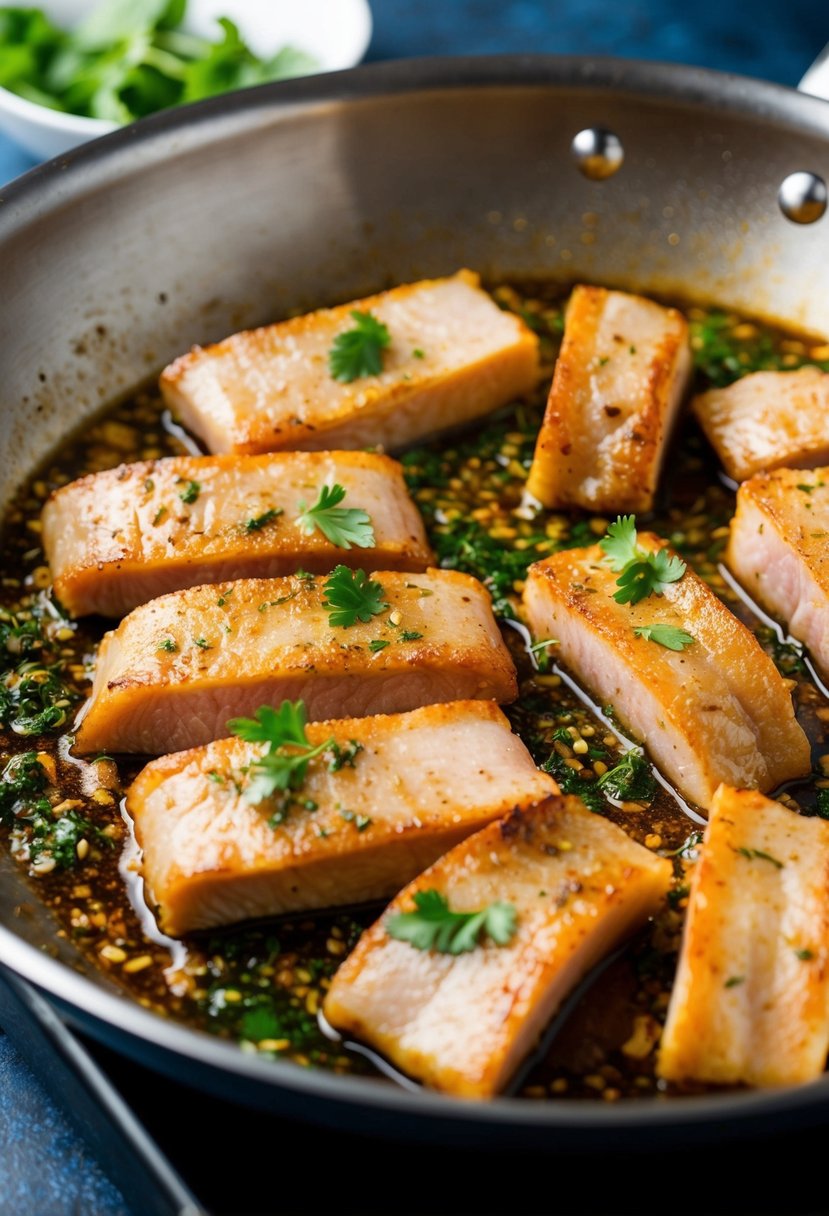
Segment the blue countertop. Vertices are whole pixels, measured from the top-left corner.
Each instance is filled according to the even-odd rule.
[[[451,0],[373,0],[375,29],[368,59],[377,60],[429,54],[478,54],[507,52],[593,53],[693,63],[795,85],[829,38],[829,10],[821,0],[757,0],[746,22],[744,5],[705,0],[679,7],[674,0]],[[130,1210],[4,1037],[0,1033],[0,1216],[121,1216]],[[35,162],[0,135],[0,184],[23,172]]]

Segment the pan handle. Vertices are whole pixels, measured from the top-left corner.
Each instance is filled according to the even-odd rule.
[[[829,100],[829,46],[827,46],[817,58],[807,71],[799,83],[798,90]]]

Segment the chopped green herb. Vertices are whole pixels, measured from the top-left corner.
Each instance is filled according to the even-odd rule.
[[[298,525],[306,535],[312,535],[316,528],[333,544],[344,549],[349,549],[353,546],[360,548],[372,548],[375,544],[375,536],[370,515],[361,508],[344,508],[339,505],[346,497],[346,489],[337,483],[332,486],[322,485],[315,504],[308,508],[304,502],[299,503]]]
[[[797,958],[802,961],[810,961],[815,958],[815,954],[811,949],[805,948],[799,948],[794,950],[794,952]]]
[[[335,773],[346,767],[354,768],[357,755],[365,749],[362,744],[355,740],[350,740],[346,745],[341,745],[332,740],[327,752],[329,772]]]
[[[388,328],[371,313],[353,309],[350,314],[355,323],[354,328],[337,335],[329,354],[329,369],[334,379],[348,384],[361,377],[380,374],[382,370],[382,351],[390,345],[391,340]]]
[[[383,639],[376,639],[369,642],[368,646],[371,653],[376,653],[384,649],[390,645],[390,641]]]
[[[600,813],[606,809],[606,802],[602,792],[599,788],[598,782],[591,777],[583,777],[565,762],[565,760],[554,750],[542,766],[543,770],[554,776],[562,793],[578,796],[589,810],[595,813]],[[572,737],[568,735],[568,739],[572,744]]]
[[[690,893],[690,886],[686,882],[675,886],[669,891],[667,897],[670,907],[674,909],[678,908],[682,901],[687,898]]]
[[[419,632],[411,630],[403,630],[400,634],[400,641],[407,642],[422,639],[424,635]]]
[[[724,985],[725,989],[730,989],[740,985],[745,982],[746,977],[742,975],[734,975],[727,979]]]
[[[341,818],[347,822],[353,823],[359,832],[363,832],[372,824],[373,820],[368,816],[349,810],[340,810]]]
[[[421,360],[425,358],[425,352],[420,348],[414,348],[412,352],[413,356],[414,357]]]
[[[179,498],[185,504],[190,505],[196,502],[200,495],[202,487],[200,483],[190,479],[182,491],[179,492]]]
[[[323,606],[328,613],[331,627],[351,627],[359,620],[365,623],[388,608],[388,603],[382,598],[385,593],[381,584],[368,578],[364,570],[352,570],[339,564],[324,584]]]
[[[391,937],[408,943],[419,950],[434,950],[440,953],[456,955],[473,950],[478,944],[484,934],[498,945],[506,945],[512,938],[517,928],[517,915],[514,907],[506,903],[496,902],[477,912],[451,912],[447,899],[434,888],[415,893],[413,899],[415,910],[394,915],[386,922],[386,930]]]
[[[603,792],[620,801],[647,801],[653,798],[656,790],[656,782],[649,765],[639,749],[631,749],[622,758],[617,765],[598,778],[597,785]]]
[[[292,702],[285,700],[278,710],[265,705],[258,709],[253,719],[241,718],[233,719],[227,723],[230,733],[248,742],[258,742],[267,744],[267,751],[249,767],[250,779],[243,796],[248,801],[256,805],[277,793],[300,789],[306,778],[310,761],[330,749],[335,741],[331,737],[315,747],[311,745],[306,735],[307,715],[303,701]]]
[[[667,624],[656,623],[652,625],[637,626],[632,630],[636,636],[653,642],[673,651],[681,651],[686,647],[694,643],[694,637],[681,629]]]
[[[272,508],[267,510],[258,516],[250,518],[246,521],[244,527],[247,532],[254,532],[262,530],[283,514],[282,508]]]
[[[211,644],[203,637],[199,637],[193,639],[195,645],[199,648],[203,650],[208,650],[213,648]]]
[[[208,771],[207,775],[209,780],[215,783],[220,784],[225,783],[225,776],[216,769]]]
[[[175,653],[178,649],[177,643],[171,638],[165,638],[158,644],[158,650],[170,653]]]
[[[675,857],[687,859],[694,854],[703,840],[703,832],[698,830],[690,833],[683,843],[671,854]]]
[[[784,864],[776,858],[765,851],[740,845],[733,850],[749,860],[758,859],[767,861],[779,869],[784,868]]]
[[[272,601],[267,601],[263,602],[258,605],[258,611],[263,612],[272,607],[279,606],[294,599],[300,593],[296,590],[279,597]]]
[[[167,507],[163,505],[158,508],[152,520],[152,525],[156,526],[161,523],[167,514]]]
[[[648,552],[638,547],[634,515],[616,517],[616,521],[609,525],[607,535],[599,544],[605,554],[605,562],[620,576],[616,581],[619,588],[613,598],[618,602],[636,604],[651,594],[662,595],[666,586],[682,578],[687,568],[685,562],[676,555],[669,555],[664,549]]]

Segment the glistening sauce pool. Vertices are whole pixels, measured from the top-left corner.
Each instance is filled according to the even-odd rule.
[[[27,791],[33,814],[12,824],[10,791],[0,790],[3,836],[68,936],[148,1008],[240,1043],[244,1050],[335,1071],[379,1074],[366,1054],[352,1051],[323,1034],[316,1016],[331,976],[378,909],[305,917],[230,930],[172,946],[136,914],[127,893],[140,894],[130,853],[118,864],[128,835],[119,810],[123,791],[140,766],[131,758],[73,759],[65,731],[88,688],[94,652],[105,621],[64,622],[51,606],[39,535],[39,512],[50,491],[83,473],[184,451],[181,429],[166,422],[158,396],[148,391],[107,414],[63,447],[21,491],[6,517],[2,552],[0,654],[5,673],[0,715],[29,733],[4,732],[3,758],[34,751],[51,775],[47,788]],[[673,979],[686,892],[700,827],[668,787],[646,779],[629,801],[609,800],[596,787],[598,777],[617,763],[624,748],[610,707],[595,708],[554,665],[554,649],[529,653],[519,622],[504,631],[520,670],[520,698],[507,712],[539,764],[552,758],[557,778],[647,847],[673,857],[677,879],[665,912],[585,988],[518,1090],[531,1099],[566,1095],[610,1101],[659,1091],[654,1072],[655,1050]],[[608,519],[526,509],[522,495],[561,331],[564,299],[559,288],[500,284],[493,292],[500,306],[520,313],[540,337],[546,371],[538,395],[502,411],[473,433],[420,447],[403,455],[407,478],[442,566],[468,571],[486,581],[501,617],[516,617],[527,564],[567,546],[591,543],[605,532]],[[735,496],[718,474],[693,423],[688,420],[674,442],[661,502],[647,525],[670,540],[692,567],[754,632],[795,687],[797,713],[815,748],[815,775],[778,795],[809,815],[829,805],[829,767],[821,769],[829,707],[798,652],[753,611],[718,568]],[[792,368],[812,362],[829,371],[829,348],[713,310],[684,309],[691,320],[699,388],[725,383],[758,368]]]

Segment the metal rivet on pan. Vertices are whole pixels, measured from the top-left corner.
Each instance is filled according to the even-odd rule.
[[[820,219],[826,211],[828,195],[826,182],[817,174],[806,171],[799,171],[791,174],[784,179],[779,189],[778,200],[781,211],[791,221],[800,224],[810,224]]]
[[[591,127],[579,131],[572,140],[571,153],[579,169],[584,176],[592,180],[600,180],[608,178],[617,172],[624,160],[624,151],[621,141],[612,131],[599,127]]]

